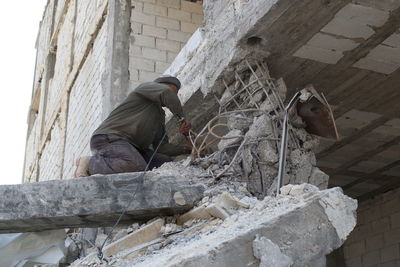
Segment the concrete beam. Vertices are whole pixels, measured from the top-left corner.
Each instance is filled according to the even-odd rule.
[[[143,221],[159,216],[164,216],[184,213],[193,207],[195,203],[203,198],[204,186],[199,184],[194,184],[182,177],[162,176],[149,172],[143,177],[141,173],[134,173],[92,176],[79,179],[63,180],[58,180],[18,185],[0,185],[0,233],[25,232],[39,231],[64,228],[112,226],[125,208],[127,214],[121,219],[127,221]]]
[[[127,95],[129,87],[129,44],[131,5],[131,0],[126,0],[118,1],[114,0],[110,0],[108,4],[107,44],[106,45],[107,54],[106,59],[106,72],[103,77],[102,82],[102,87],[104,92],[103,103],[103,112],[102,117],[105,118]]]

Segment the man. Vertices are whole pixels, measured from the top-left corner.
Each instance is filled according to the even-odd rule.
[[[176,78],[171,76],[164,76],[157,79],[153,82],[144,83],[135,88],[121,104],[116,108],[109,115],[94,132],[90,141],[90,145],[93,156],[89,159],[89,174],[106,174],[141,171],[145,170],[146,166],[149,162],[157,146],[158,150],[150,162],[149,169],[161,166],[162,164],[171,160],[170,156],[175,156],[189,152],[188,148],[168,143],[168,138],[165,131],[165,114],[162,107],[167,107],[173,114],[179,118],[184,118],[182,107],[177,95],[181,85],[180,81]],[[190,129],[190,123],[182,120],[180,128],[181,134],[187,134]],[[75,176],[87,176],[79,170],[86,163],[77,162],[78,167]],[[149,149],[151,144],[153,150]]]

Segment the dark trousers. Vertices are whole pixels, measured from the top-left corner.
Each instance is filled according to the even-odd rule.
[[[91,175],[96,174],[108,174],[130,172],[144,171],[153,153],[153,150],[147,149],[140,151],[126,139],[115,135],[99,134],[92,137],[90,141],[90,147],[93,155],[90,159],[89,166],[89,171]],[[150,170],[160,166],[164,163],[172,160],[171,158],[165,155],[156,153],[148,166]]]

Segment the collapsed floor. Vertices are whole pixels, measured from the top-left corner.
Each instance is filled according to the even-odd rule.
[[[184,177],[192,184],[206,184],[205,196],[194,209],[182,215],[155,219],[135,230],[138,226],[122,229],[115,235],[119,238],[110,239],[103,251],[105,258],[101,262],[97,257],[99,251],[93,246],[84,258],[76,261],[72,266],[99,266],[103,264],[114,266],[314,266],[324,266],[326,255],[342,244],[355,225],[356,201],[344,196],[339,188],[327,189],[329,177],[317,168],[314,152],[318,145],[318,138],[311,135],[304,129],[305,125],[293,112],[289,138],[288,159],[283,184],[302,184],[298,185],[288,185],[281,189],[281,195],[275,199],[277,183],[281,121],[281,113],[286,92],[284,82],[272,80],[262,62],[252,65],[246,60],[247,67],[235,71],[235,77],[219,100],[220,109],[217,115],[205,125],[191,142],[194,148],[191,156],[179,162],[166,164],[152,172],[162,176]],[[99,236],[98,248],[107,236],[106,231]],[[96,237],[90,242],[96,244]]]
[[[276,193],[282,122],[283,105],[286,95],[286,88],[283,80],[273,80],[264,62],[244,60],[233,69],[234,75],[225,81],[225,90],[218,100],[219,108],[215,117],[189,139],[194,148],[190,156],[177,162],[169,163],[138,178],[138,174],[115,175],[111,177],[95,176],[78,181],[63,181],[72,185],[64,187],[71,195],[69,199],[75,200],[79,193],[72,184],[86,182],[84,186],[93,193],[81,196],[83,203],[94,203],[95,216],[79,209],[79,203],[72,202],[62,212],[71,213],[59,220],[56,216],[52,220],[56,223],[49,229],[70,227],[111,226],[126,205],[127,212],[121,221],[128,221],[139,216],[142,224],[119,226],[118,231],[108,228],[73,230],[68,234],[68,247],[63,261],[78,266],[133,266],[234,266],[320,266],[324,264],[326,255],[342,244],[355,225],[356,201],[344,196],[340,188],[327,189],[329,177],[316,167],[315,151],[320,140],[306,131],[304,123],[294,110],[290,115],[291,121],[288,138],[287,161],[282,184],[302,184],[283,187],[280,196],[275,198]],[[35,227],[43,227],[54,212],[32,216],[33,221],[39,219]],[[109,199],[99,202],[95,200],[107,193],[103,188],[112,188],[114,196]],[[156,217],[159,210],[163,216],[143,224],[143,220]],[[128,188],[124,179],[130,179],[137,186]],[[22,227],[33,226],[26,223],[25,215],[21,217]],[[119,194],[117,188],[122,184],[127,187]],[[196,207],[183,215],[178,215],[192,207],[196,202]],[[135,194],[142,185],[144,191]],[[118,200],[118,205],[113,205],[112,200]],[[164,193],[159,195],[160,185]],[[5,227],[10,223],[0,222]],[[129,200],[139,198],[135,203]],[[21,192],[23,200],[26,193]],[[173,189],[174,185],[182,189]],[[99,255],[99,249],[105,246]]]
[[[355,212],[357,207],[356,201],[345,196],[339,188],[329,189],[320,191],[317,187],[308,184],[284,186],[280,198],[268,197],[261,200],[251,196],[243,183],[226,181],[214,186],[209,183],[209,189],[205,192],[205,196],[196,208],[180,216],[158,218],[140,226],[136,224],[123,227],[114,233],[114,237],[104,248],[104,261],[99,261],[97,249],[93,247],[86,252],[88,256],[74,262],[71,266],[216,266],[323,266],[325,256],[343,243],[356,224]],[[179,163],[170,163],[155,171],[171,175],[193,175],[198,177],[205,173],[201,168],[192,167],[182,172],[183,166]],[[98,235],[94,243],[100,246],[107,236],[103,233]]]

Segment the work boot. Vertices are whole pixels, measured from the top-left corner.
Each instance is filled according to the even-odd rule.
[[[90,157],[88,156],[84,156],[79,158],[75,161],[76,169],[74,173],[74,178],[76,178],[90,176],[89,171],[89,163]]]

